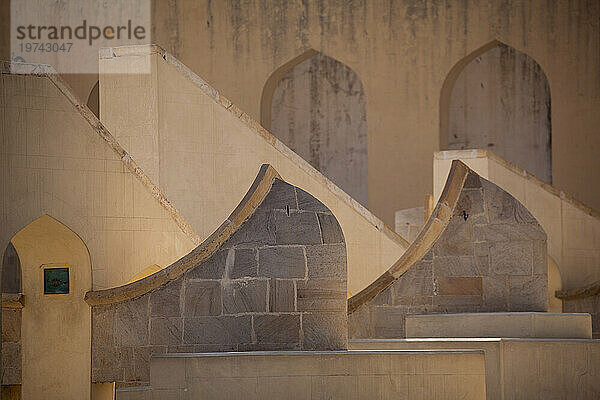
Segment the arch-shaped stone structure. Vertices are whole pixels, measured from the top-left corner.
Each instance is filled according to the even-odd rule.
[[[445,79],[440,96],[440,150],[458,150],[472,148],[490,149],[510,161],[529,171],[547,183],[552,182],[551,112],[551,98],[549,82],[540,65],[530,56],[498,40],[494,40],[477,49],[455,64]]]
[[[341,228],[329,209],[307,192],[284,182],[272,167],[264,164],[255,181],[243,199],[227,220],[206,240],[186,256],[168,267],[145,278],[120,287],[86,293],[86,301],[93,307],[93,382],[117,382],[119,386],[149,381],[149,357],[151,353],[166,353],[259,350],[338,350],[347,348],[346,247]]]
[[[404,316],[410,314],[516,311],[547,311],[548,270],[545,232],[534,217],[512,196],[492,183],[482,178],[460,161],[453,161],[446,184],[436,207],[419,235],[398,262],[365,289],[348,300],[350,337],[404,337]]]
[[[367,207],[368,195],[367,122],[365,92],[359,76],[350,67],[339,61],[320,52],[311,49],[278,68],[269,78],[264,87],[261,102],[261,123],[276,137],[363,205]]]

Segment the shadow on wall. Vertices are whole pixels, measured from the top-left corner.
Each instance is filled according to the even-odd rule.
[[[440,101],[440,150],[451,150],[478,148],[491,150],[548,183],[552,183],[551,110],[551,100],[549,83],[541,67],[530,57],[499,41],[493,41],[470,54],[453,67],[443,85]]]
[[[367,134],[365,96],[362,84],[357,74],[346,65],[317,51],[311,49],[285,64],[272,74],[265,85],[261,101],[261,124],[291,149],[307,161],[365,207],[368,199],[367,150]]]
[[[98,119],[100,119],[100,111],[99,88],[99,81],[97,81],[90,92],[87,102],[87,106]]]

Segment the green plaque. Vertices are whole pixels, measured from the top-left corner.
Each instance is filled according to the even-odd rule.
[[[69,294],[69,268],[44,268],[44,294]]]

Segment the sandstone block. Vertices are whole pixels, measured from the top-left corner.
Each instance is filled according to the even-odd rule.
[[[270,308],[270,312],[295,312],[296,296],[295,284],[293,280],[271,279],[269,292],[270,296],[269,306]]]
[[[347,274],[346,261],[346,247],[342,242],[341,244],[306,246],[306,256],[309,278],[321,278],[346,279]]]
[[[233,279],[247,277],[253,277],[257,276],[257,270],[256,249],[235,249],[235,255],[233,264],[229,273],[229,277]]]
[[[216,315],[220,315],[222,310],[222,289],[219,281],[214,281],[205,280],[201,281],[187,281],[186,284],[184,302],[184,311],[183,315],[186,317],[190,317]]]
[[[236,314],[250,312],[267,312],[267,296],[268,280],[263,280],[252,279],[250,280],[226,282],[223,286],[223,314]]]
[[[275,231],[276,240],[277,244],[322,244],[320,229],[317,217],[314,212],[296,211],[291,211],[288,217],[286,211],[274,211]]]
[[[302,247],[272,247],[268,248],[263,248],[259,250],[259,276],[275,278],[304,278],[306,274],[306,263],[304,253]]]
[[[184,318],[183,344],[208,344],[221,345],[247,343],[252,343],[251,317],[247,315],[245,316],[230,316],[206,317]]]

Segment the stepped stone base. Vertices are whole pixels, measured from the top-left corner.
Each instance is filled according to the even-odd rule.
[[[591,315],[586,313],[550,313],[528,312],[503,312],[501,313],[473,313],[451,314],[406,315],[405,321],[407,338],[548,338],[592,339]]]
[[[348,347],[352,350],[425,350],[434,351],[454,349],[468,350],[483,350],[485,354],[486,386],[486,399],[581,399],[598,400],[600,392],[600,341],[587,339],[550,339],[530,338],[526,339],[472,338],[426,338],[421,339],[373,339],[351,340]]]

